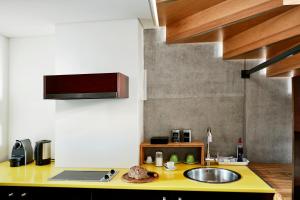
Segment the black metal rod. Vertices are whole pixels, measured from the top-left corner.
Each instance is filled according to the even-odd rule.
[[[300,45],[298,45],[294,47],[272,58],[262,63],[251,69],[247,70],[242,70],[241,75],[242,78],[250,78],[250,76],[251,74],[261,70],[284,59],[289,56],[294,55],[300,52]]]

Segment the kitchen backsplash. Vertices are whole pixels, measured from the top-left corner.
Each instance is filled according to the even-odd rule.
[[[220,56],[220,47],[217,43],[197,44],[173,44],[169,45],[164,42],[165,29],[159,29],[154,30],[144,30],[144,37],[145,42],[144,56],[145,68],[148,74],[147,81],[148,99],[144,105],[144,127],[145,139],[149,140],[152,136],[169,136],[171,128],[192,129],[192,139],[206,141],[206,127],[212,127],[213,141],[211,147],[212,154],[231,155],[235,153],[236,143],[239,137],[247,138],[248,156],[251,161],[280,162],[291,162],[292,124],[291,96],[287,93],[288,79],[274,80],[272,84],[257,84],[265,79],[265,75],[258,75],[250,80],[244,80],[240,78],[240,72],[244,67],[244,61],[224,61]],[[282,104],[279,112],[273,109],[274,103],[267,101],[273,97],[272,102],[278,102]],[[271,123],[276,123],[279,118],[284,122],[276,125],[276,129],[269,129]],[[281,145],[277,147],[276,152],[272,157],[268,156],[274,149],[274,144],[278,144],[280,139]],[[267,102],[252,101],[258,96]],[[247,61],[247,65],[254,65],[259,61]],[[260,118],[268,120],[266,126]],[[278,91],[277,95],[273,93],[275,86]],[[259,91],[266,88],[266,92]],[[262,105],[265,109],[259,109]],[[268,110],[275,113],[267,113]],[[257,114],[257,118],[252,116]]]

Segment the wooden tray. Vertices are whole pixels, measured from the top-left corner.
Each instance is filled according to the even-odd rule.
[[[159,178],[159,174],[155,172],[148,172],[149,178],[142,179],[138,179],[130,178],[128,175],[128,173],[126,173],[122,176],[122,180],[129,183],[147,183],[152,182],[158,179]]]

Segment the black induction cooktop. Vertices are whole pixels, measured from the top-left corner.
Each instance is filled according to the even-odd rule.
[[[112,169],[113,170],[107,171],[82,171],[70,170],[66,170],[51,178],[49,179],[52,181],[78,181],[97,182],[107,182],[111,180],[117,173],[116,171]]]

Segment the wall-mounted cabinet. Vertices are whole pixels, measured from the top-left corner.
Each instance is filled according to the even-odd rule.
[[[129,98],[129,78],[125,75],[121,73],[100,73],[98,74],[87,74],[65,75],[54,75],[44,76],[44,99],[59,99],[63,100],[74,99],[92,99],[115,98]]]

